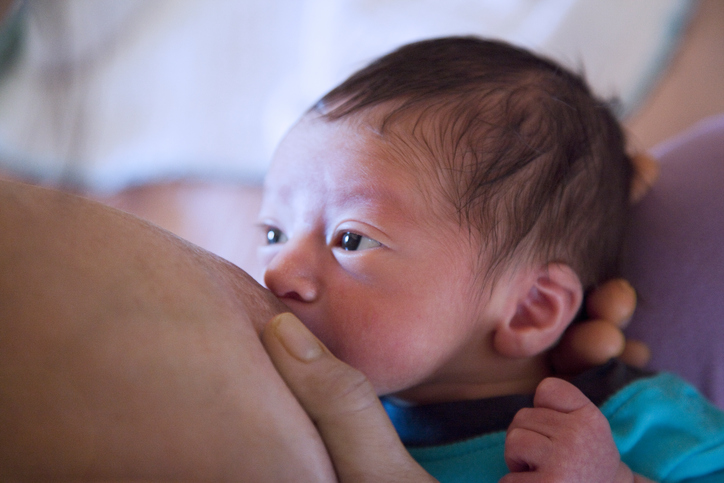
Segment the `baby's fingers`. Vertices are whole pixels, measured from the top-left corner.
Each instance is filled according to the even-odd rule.
[[[506,437],[504,458],[509,469],[512,473],[521,472],[532,472],[538,469],[543,463],[546,456],[550,454],[552,442],[549,438],[536,431],[521,427],[516,427],[508,430]]]
[[[541,475],[537,472],[513,472],[509,473],[499,480],[499,483],[541,483]]]
[[[537,408],[545,408],[564,413],[570,413],[578,410],[590,404],[590,400],[577,388],[570,383],[561,379],[555,378],[547,378],[540,383],[537,388],[534,399],[534,406]]]

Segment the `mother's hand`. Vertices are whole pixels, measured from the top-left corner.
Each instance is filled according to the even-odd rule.
[[[278,371],[314,422],[326,444],[339,479],[342,483],[362,481],[408,481],[413,482],[436,481],[409,454],[399,439],[378,398],[372,385],[364,375],[333,356],[297,318],[288,312],[274,317],[264,330],[262,340],[265,347]]]
[[[586,305],[587,320],[573,324],[567,329],[558,345],[552,349],[550,356],[554,372],[560,376],[576,375],[595,366],[600,365],[612,358],[617,358],[630,365],[637,367],[644,367],[650,358],[650,352],[646,345],[638,341],[627,339],[622,331],[630,320],[636,307],[636,293],[632,286],[624,279],[615,279],[602,284],[587,296]]]

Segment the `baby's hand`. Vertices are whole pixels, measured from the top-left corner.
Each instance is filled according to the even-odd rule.
[[[576,387],[561,379],[549,378],[540,383],[535,394],[534,407],[519,410],[507,432],[505,448],[505,460],[511,472],[502,479],[500,483],[535,482],[631,482],[635,480],[630,469],[621,461],[607,420],[598,408]]]

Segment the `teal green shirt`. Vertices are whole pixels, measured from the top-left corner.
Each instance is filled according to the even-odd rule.
[[[645,375],[637,372],[634,377],[621,377],[623,364],[610,363],[584,377],[576,384],[597,404],[610,423],[614,439],[623,460],[634,471],[656,481],[667,482],[724,482],[724,413],[707,401],[691,386],[671,374]],[[505,430],[519,407],[532,405],[532,398],[514,396],[487,400],[436,405],[432,417],[425,407],[405,407],[385,400],[385,407],[413,457],[429,472],[442,482],[496,482],[508,472],[504,459]],[[455,413],[469,415],[474,427],[491,429],[471,436],[455,430],[457,435],[446,434],[444,420],[453,421],[452,426],[463,426]]]

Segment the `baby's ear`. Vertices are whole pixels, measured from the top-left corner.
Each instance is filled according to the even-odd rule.
[[[580,280],[572,268],[567,265],[554,263],[543,266],[517,281],[511,294],[517,301],[515,311],[502,320],[494,333],[494,346],[497,352],[504,356],[518,358],[538,355],[553,346],[576,315],[582,302],[583,292]]]

